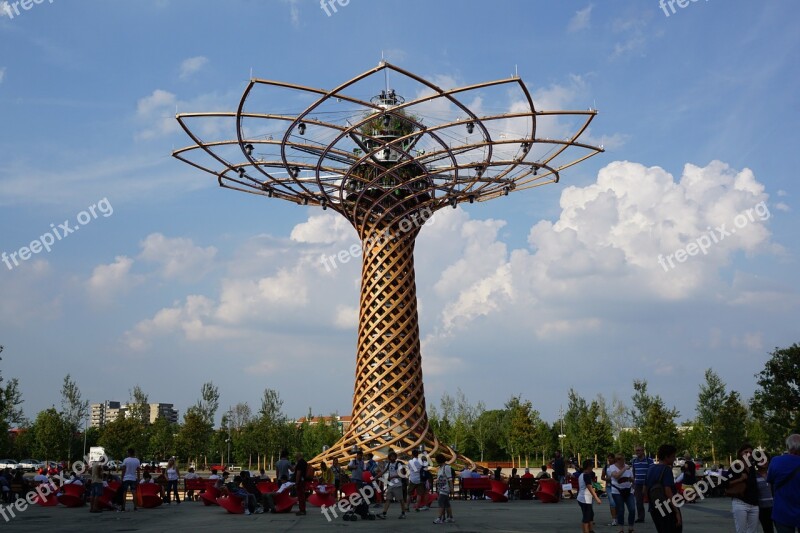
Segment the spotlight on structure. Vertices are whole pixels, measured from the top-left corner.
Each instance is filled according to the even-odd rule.
[[[457,203],[457,199],[454,195],[454,197],[451,197],[450,202],[451,207],[454,209],[456,208],[458,201]]]
[[[243,178],[245,174],[245,169],[240,167],[237,171],[239,175],[240,178]]]
[[[508,196],[509,192],[510,192],[510,188],[508,186],[504,186],[506,187],[503,187],[503,194],[504,196]]]
[[[388,128],[390,124],[391,120],[391,119],[390,115],[384,115],[383,119],[383,123],[384,127]]]
[[[472,134],[474,130],[474,124],[473,122],[469,122],[466,126],[468,134]]]
[[[244,149],[246,153],[248,156],[252,156],[252,155],[254,148],[252,144],[249,143],[245,145]]]
[[[300,134],[300,135],[304,135],[306,130],[306,127],[305,123],[301,122],[298,126],[298,130]]]

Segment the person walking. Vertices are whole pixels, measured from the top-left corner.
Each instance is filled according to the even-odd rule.
[[[759,497],[756,466],[752,457],[753,447],[748,443],[744,443],[737,452],[737,460],[741,462],[744,469],[737,472],[733,467],[728,482],[728,490],[738,490],[737,495],[733,496],[731,505],[736,533],[758,533]]]
[[[609,498],[615,500],[616,516],[616,521],[619,526],[619,532],[622,533],[625,522],[625,511],[627,506],[628,514],[628,533],[633,533],[634,529],[635,511],[635,498],[632,491],[634,477],[632,468],[625,463],[625,458],[623,454],[619,453],[614,456],[614,463],[608,469],[608,478],[610,482],[610,487]]]
[[[645,523],[644,494],[645,481],[647,477],[649,469],[654,463],[652,458],[645,456],[643,446],[637,445],[635,448],[635,457],[631,464],[634,475],[634,493],[636,504],[637,513],[635,523]]]
[[[178,491],[178,484],[180,476],[179,470],[174,457],[173,457],[168,460],[168,463],[166,469],[167,489],[166,487],[166,501],[169,506],[171,499],[171,493],[174,493],[176,504],[181,504]]]
[[[794,533],[800,530],[800,434],[792,434],[786,440],[787,453],[773,458],[768,469],[767,479],[773,488],[774,500],[773,505],[772,518],[777,533]]]
[[[578,478],[579,487],[577,499],[582,513],[582,533],[590,533],[594,531],[594,515],[593,504],[595,500],[600,505],[602,502],[593,485],[594,480],[592,466],[593,468],[593,461],[588,459],[583,462],[581,473]]]
[[[445,463],[446,458],[442,453],[438,453],[435,458],[438,468],[436,483],[438,494],[439,515],[434,524],[450,523],[454,522],[450,500],[450,496],[453,492],[454,482],[452,468]]]
[[[121,511],[124,512],[126,503],[126,494],[129,489],[132,494],[133,500],[133,510],[138,511],[136,496],[138,474],[141,466],[140,460],[135,457],[135,451],[132,447],[127,450],[128,456],[123,461],[121,466],[122,474],[122,490]]]
[[[407,508],[411,509],[412,493],[414,493],[417,500],[415,508],[417,512],[423,510],[428,510],[427,501],[427,492],[426,485],[422,478],[422,474],[426,466],[419,457],[419,450],[413,448],[412,453],[412,458],[408,464],[409,475],[408,496]]]
[[[672,445],[666,444],[659,447],[657,454],[658,463],[649,467],[643,489],[648,491],[649,499],[649,505],[648,509],[658,533],[681,533],[683,529],[682,515],[679,507],[672,505],[671,499],[677,493],[672,468],[678,450]],[[663,493],[657,497],[658,492]]]

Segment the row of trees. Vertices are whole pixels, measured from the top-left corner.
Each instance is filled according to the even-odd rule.
[[[501,409],[487,410],[482,402],[473,405],[460,389],[454,395],[444,394],[438,406],[428,406],[431,427],[442,442],[477,460],[513,460],[519,464],[541,465],[559,448],[566,456],[593,457],[611,451],[629,452],[640,442],[652,453],[661,443],[674,443],[689,454],[715,462],[727,462],[745,439],[770,451],[781,451],[786,434],[800,431],[800,350],[797,344],[785,349],[776,349],[757,379],[758,389],[750,402],[745,402],[737,391],[729,390],[717,373],[708,368],[699,388],[695,413],[679,424],[680,413],[657,395],[649,393],[647,380],[635,380],[629,405],[615,395],[610,401],[600,395],[590,400],[570,389],[566,409],[551,424],[543,420],[531,401],[512,395]],[[4,383],[0,374],[0,436],[5,436],[11,425],[24,429],[15,439],[0,438],[0,456],[33,457],[48,460],[79,459],[87,446],[102,445],[113,458],[121,458],[132,445],[144,459],[161,459],[175,455],[182,460],[203,463],[233,462],[250,467],[273,463],[278,449],[302,450],[306,457],[312,457],[341,437],[341,429],[335,417],[311,424],[312,412],[301,425],[285,416],[278,391],[265,389],[257,412],[242,402],[221,415],[221,426],[214,427],[219,408],[219,390],[211,382],[203,384],[198,402],[188,409],[179,425],[160,418],[150,425],[147,394],[138,386],[131,389],[129,415],[97,429],[81,427],[88,415],[88,403],[69,374],[63,380],[60,409],[54,406],[40,412],[32,422],[26,420],[21,409],[22,399],[16,378]]]

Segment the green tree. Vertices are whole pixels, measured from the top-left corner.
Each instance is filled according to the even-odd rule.
[[[127,407],[128,411],[126,416],[143,424],[149,424],[150,420],[149,396],[143,391],[141,387],[137,384],[130,392],[130,400]]]
[[[61,391],[61,414],[65,422],[67,431],[65,435],[67,447],[67,460],[71,462],[74,458],[72,452],[76,434],[88,417],[89,408],[89,404],[88,400],[83,400],[81,393],[76,383],[71,378],[69,373],[64,378]]]
[[[747,407],[741,400],[739,393],[735,391],[731,391],[726,397],[721,407],[718,415],[719,449],[720,454],[730,457],[735,455],[738,449],[746,439],[747,422],[749,415]]]
[[[197,413],[201,415],[206,423],[214,427],[216,413],[219,406],[219,399],[220,395],[217,387],[213,385],[213,382],[207,382],[202,385],[201,392],[201,397],[195,405],[194,407]]]
[[[700,386],[696,409],[697,417],[695,423],[697,430],[694,436],[703,435],[708,444],[713,462],[717,462],[716,458],[722,439],[722,429],[720,425],[720,413],[728,395],[725,384],[716,373],[709,368],[705,372],[705,381]]]
[[[141,457],[145,457],[148,452],[149,436],[149,429],[145,423],[138,419],[130,417],[120,417],[115,420],[104,425],[102,432],[98,440],[98,444],[104,448],[108,457],[116,459],[122,459],[126,457],[128,448],[134,448],[135,452]]]
[[[171,422],[162,416],[159,416],[149,428],[149,432],[150,436],[148,446],[148,454],[152,457],[159,459],[166,459],[175,455],[176,451],[175,445],[176,435],[179,429],[177,424]]]
[[[796,343],[789,347],[781,349],[776,347],[764,368],[756,377],[758,386],[751,404],[754,415],[764,420],[769,440],[770,449],[777,451],[783,449],[782,442],[789,434],[800,433],[800,346]]]
[[[33,452],[44,460],[62,460],[67,450],[66,443],[64,437],[68,430],[68,423],[61,414],[54,407],[42,411],[38,414],[31,430],[35,438]]]
[[[205,415],[198,411],[194,406],[189,408],[184,416],[184,422],[181,427],[176,438],[176,446],[179,456],[187,459],[187,462],[195,461],[198,466],[201,464],[200,459],[208,455],[212,451],[211,439],[214,433],[213,426],[206,419]]]
[[[679,438],[676,421],[680,413],[674,409],[668,409],[661,398],[656,395],[652,400],[643,420],[643,425],[640,429],[641,442],[649,454],[653,454],[661,444],[670,444],[679,445]]]

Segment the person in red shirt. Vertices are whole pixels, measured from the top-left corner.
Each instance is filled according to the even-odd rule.
[[[522,478],[532,478],[534,477],[532,473],[531,475],[529,468],[525,468],[525,472],[522,476]]]

